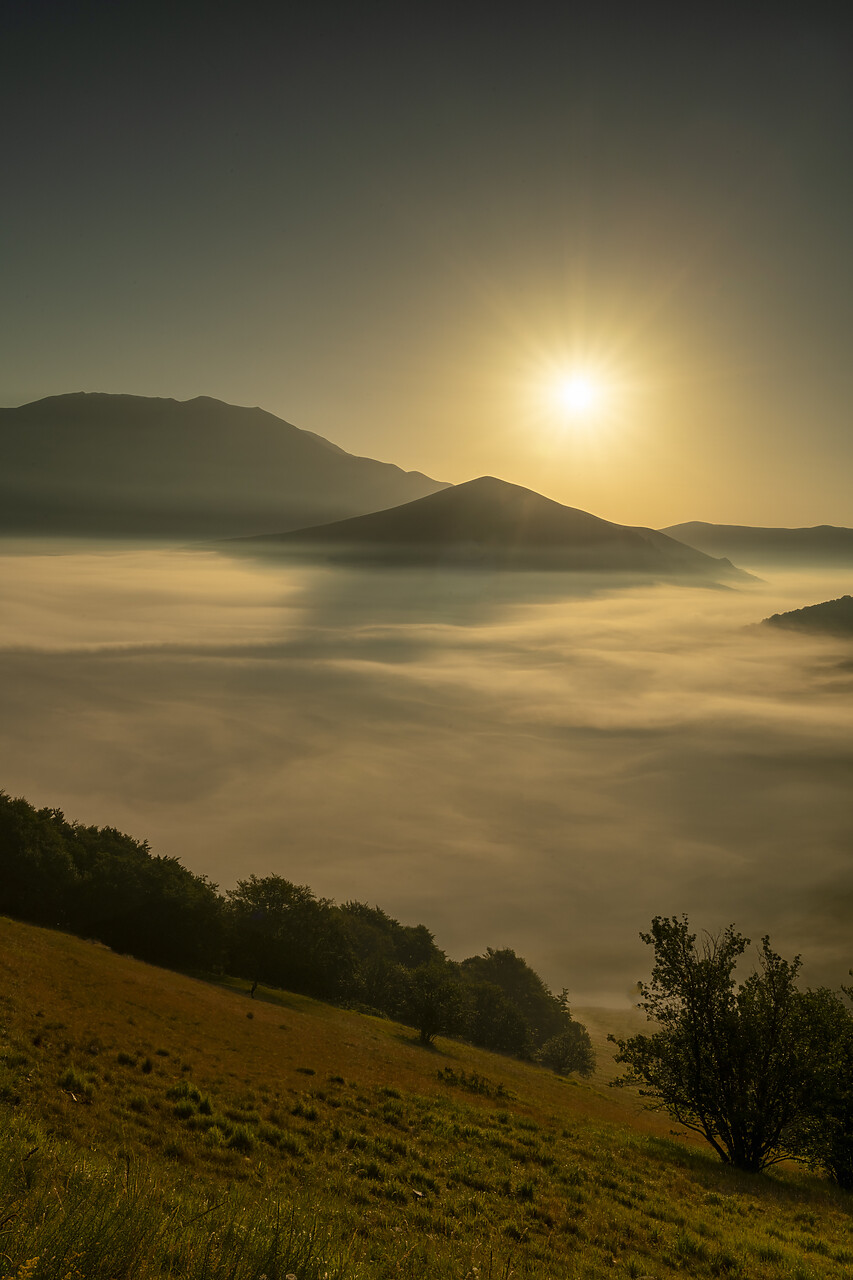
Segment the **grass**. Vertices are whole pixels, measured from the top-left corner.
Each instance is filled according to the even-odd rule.
[[[609,1058],[590,1082],[565,1081],[544,1070],[446,1040],[424,1051],[410,1029],[284,993],[258,991],[247,1020],[248,993],[239,983],[211,984],[144,965],[68,936],[0,920],[0,1276],[52,1280],[169,1276],[281,1280],[383,1280],[388,1277],[483,1280],[690,1276],[766,1280],[853,1278],[853,1218],[850,1198],[795,1166],[752,1177],[723,1167],[702,1145],[672,1135],[666,1119],[642,1112],[636,1098],[602,1083],[614,1072]]]

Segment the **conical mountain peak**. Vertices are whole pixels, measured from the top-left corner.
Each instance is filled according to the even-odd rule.
[[[482,476],[399,506],[346,520],[263,538],[258,541],[350,561],[467,564],[512,568],[593,570],[732,577],[732,568],[652,530],[619,525],[555,501],[529,489],[492,476]]]

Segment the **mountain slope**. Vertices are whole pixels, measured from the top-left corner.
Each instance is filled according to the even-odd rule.
[[[208,537],[240,535],[338,518],[404,502],[442,488],[442,484],[416,472],[350,454],[317,435],[299,429],[261,409],[236,407],[204,396],[189,401],[93,393],[49,397],[17,408],[0,408],[0,532],[171,535]]]
[[[781,628],[836,636],[853,637],[853,597],[846,595],[839,598],[779,614],[775,614],[764,620],[764,624]]]
[[[285,548],[318,548],[350,560],[391,559],[417,562],[492,563],[508,567],[615,570],[659,574],[698,574],[711,577],[737,576],[738,572],[730,563],[710,558],[654,530],[619,525],[559,503],[520,486],[491,477],[481,477],[390,509],[316,527],[251,540],[256,543]]]
[[[799,528],[780,528],[714,524],[695,521],[666,527],[662,532],[692,547],[714,556],[726,556],[745,564],[846,562],[853,563],[853,529],[827,525]]]

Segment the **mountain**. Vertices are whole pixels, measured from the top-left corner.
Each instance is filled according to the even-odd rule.
[[[421,474],[346,452],[319,436],[298,428],[258,408],[235,407],[205,396],[186,401],[123,395],[78,393],[50,397],[16,408],[0,408],[0,532],[207,537],[227,537],[332,520],[410,500],[443,488],[441,483]]]
[[[853,638],[853,597],[847,594],[843,597],[779,614],[774,615],[764,620],[764,624],[786,629]]]
[[[767,564],[780,563],[853,563],[853,529],[826,525],[802,528],[779,528],[713,524],[696,521],[670,526],[663,530],[665,534],[710,555],[731,557],[741,563]]]
[[[302,549],[337,559],[428,563],[485,564],[511,568],[547,568],[620,571],[672,575],[700,575],[712,578],[744,576],[727,561],[713,559],[651,529],[622,526],[559,503],[523,487],[491,477],[482,477],[386,510],[320,526],[247,540],[261,548]]]

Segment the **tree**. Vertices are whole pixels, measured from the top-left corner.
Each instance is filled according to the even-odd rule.
[[[469,977],[466,990],[467,1001],[466,1032],[474,1044],[495,1051],[508,1052],[524,1057],[530,1056],[532,1038],[529,1024],[498,985],[486,982],[471,983]]]
[[[408,975],[408,989],[406,1003],[407,1020],[418,1029],[420,1041],[423,1045],[431,1045],[438,1034],[451,1034],[458,1028],[463,1012],[463,991],[455,966],[448,962],[433,962],[412,970]]]
[[[590,1076],[595,1068],[595,1054],[589,1034],[585,1026],[577,1022],[572,1021],[571,1025],[565,1030],[549,1040],[542,1046],[537,1055],[538,1060],[544,1065],[552,1068],[557,1074],[566,1075],[575,1072],[584,1077]]]
[[[497,985],[530,1027],[533,1043],[540,1045],[566,1028],[571,1020],[562,997],[555,997],[545,983],[524,959],[508,948],[498,950],[487,948],[485,955],[468,958],[462,962],[463,974],[473,982],[483,982]]]
[[[35,810],[24,798],[12,798],[0,791],[0,912],[40,924],[72,928],[71,905],[80,875],[68,846],[68,837],[72,829],[58,809]]]
[[[341,915],[328,900],[316,898],[310,888],[294,884],[275,874],[261,878],[252,875],[227,893],[232,963],[237,972],[248,978],[325,999],[334,999],[348,994],[349,980],[353,967],[351,951]]]
[[[821,1169],[844,1190],[853,1190],[853,1018],[849,1007],[838,993],[822,988],[808,994],[813,1016],[813,1025],[820,1028],[820,1042],[823,1048],[823,1057],[817,1077],[810,1115],[801,1128],[801,1148],[803,1156],[813,1165]],[[853,1000],[853,989],[844,986],[842,993]]]
[[[615,1041],[619,1049],[616,1060],[629,1068],[618,1084],[638,1083],[653,1108],[666,1110],[679,1124],[704,1136],[725,1163],[754,1172],[781,1159],[802,1154],[801,1130],[813,1114],[817,1079],[827,1056],[828,1036],[809,993],[801,993],[796,986],[800,958],[788,963],[771,950],[767,936],[762,940],[757,969],[739,986],[735,982],[734,969],[750,942],[730,926],[716,937],[707,935],[698,949],[686,917],[654,918],[650,933],[639,935],[656,953],[650,984],[640,984],[640,1006],[659,1029],[651,1034]]]

